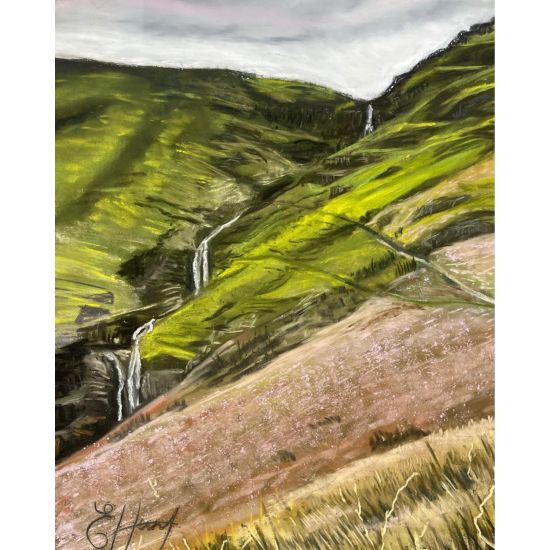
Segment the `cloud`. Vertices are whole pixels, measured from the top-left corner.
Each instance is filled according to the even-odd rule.
[[[58,0],[56,4],[56,56],[72,58],[88,58],[125,64],[179,67],[220,67],[246,71],[268,76],[298,79],[323,84],[358,97],[372,97],[382,92],[396,75],[406,70],[435,49],[445,46],[459,31],[491,18],[494,13],[493,0],[322,0],[200,0]]]

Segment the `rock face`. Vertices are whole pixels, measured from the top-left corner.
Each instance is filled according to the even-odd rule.
[[[76,356],[64,353],[58,355],[56,394],[60,395],[56,400],[55,410],[56,428],[56,457],[61,457],[78,448],[91,442],[104,433],[119,419],[119,411],[122,417],[128,410],[127,396],[120,392],[121,376],[125,377],[130,353],[126,350],[108,350],[93,350],[77,352]]]
[[[75,321],[76,324],[82,324],[102,317],[110,314],[110,311],[108,309],[94,306],[85,305],[80,307],[80,311]]]
[[[127,379],[131,352],[127,349],[99,348],[85,348],[83,345],[58,354],[57,363],[55,415],[56,429],[56,458],[61,458],[96,440],[107,432],[116,424],[132,414]],[[140,404],[145,404],[168,391],[181,382],[186,375],[182,370],[167,370],[145,372],[141,379],[139,398]]]
[[[172,389],[173,387],[182,382],[186,375],[184,371],[176,369],[171,370],[167,369],[165,370],[151,371],[145,372],[142,378],[141,389],[141,399],[146,402],[150,401]]]

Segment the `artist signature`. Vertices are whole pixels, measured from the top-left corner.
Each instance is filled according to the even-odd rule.
[[[177,524],[175,520],[180,507],[175,508],[170,518],[165,520],[146,520],[141,517],[141,504],[139,504],[137,511],[133,518],[130,515],[128,520],[124,524],[124,518],[126,510],[126,504],[118,515],[114,513],[116,506],[108,502],[104,504],[102,508],[94,502],[94,508],[98,515],[88,526],[86,532],[87,539],[93,548],[98,549],[106,549],[113,550],[117,539],[120,534],[119,544],[126,539],[126,543],[125,550],[129,549],[133,538],[136,533],[143,530],[152,531],[157,530],[166,532],[161,544],[159,550],[163,549],[167,541],[172,530]],[[116,528],[114,525],[116,521]]]

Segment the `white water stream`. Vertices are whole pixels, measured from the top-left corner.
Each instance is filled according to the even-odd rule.
[[[128,368],[128,373],[126,382],[128,391],[128,400],[131,414],[139,404],[139,392],[141,381],[141,361],[139,345],[144,335],[152,331],[155,319],[152,319],[135,330],[132,336],[132,342],[131,353]]]
[[[199,290],[208,284],[210,274],[209,257],[209,242],[225,229],[233,224],[240,218],[241,213],[231,220],[217,227],[206,237],[201,241],[195,252],[192,268],[193,272],[194,291],[196,295],[199,291]]]
[[[367,120],[364,128],[363,135],[364,136],[374,131],[374,127],[372,117],[373,119],[373,108],[371,104],[369,104],[367,108]]]
[[[125,384],[124,376],[119,359],[114,353],[110,352],[105,354],[117,372],[118,381],[117,398],[117,420],[120,421],[123,419],[123,410],[122,397]]]

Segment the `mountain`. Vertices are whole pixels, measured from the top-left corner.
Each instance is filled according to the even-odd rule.
[[[57,347],[56,354],[57,547],[86,549],[85,528],[95,517],[90,502],[141,503],[143,511],[167,517],[176,506],[182,515],[171,540],[175,548],[278,548],[449,547],[484,548],[493,535],[493,459],[494,355],[494,22],[475,26],[398,78],[383,95],[369,101],[357,100],[311,84],[268,79],[227,71],[120,67],[85,61],[57,61]],[[142,533],[146,545],[155,534]]]
[[[123,67],[87,61],[56,60],[56,411],[57,441],[66,452],[93,439],[112,425],[118,371],[95,352],[107,345],[122,356],[130,346],[133,331],[152,317],[159,318],[193,299],[194,285],[192,263],[198,243],[215,228],[240,213],[268,203],[283,190],[293,186],[311,163],[357,140],[364,124],[365,104],[316,85],[271,79],[221,70],[178,70],[147,67]],[[182,378],[173,368],[153,382],[159,393]]]
[[[304,164],[354,141],[360,132],[364,110],[362,104],[318,86],[301,83],[262,79],[253,76],[220,70],[178,70],[143,67],[125,67],[82,61],[56,60],[56,117],[57,333],[61,341],[74,339],[79,330],[102,319],[154,304],[178,302],[193,290],[189,262],[199,241],[210,228],[295,181]]]
[[[338,151],[313,162],[294,184],[245,214],[217,239],[213,254],[214,277],[211,284],[175,312],[159,321],[142,342],[142,356],[149,369],[176,367],[191,369],[218,346],[231,338],[239,340],[239,350],[230,358],[231,372],[214,366],[210,373],[217,379],[238,376],[239,370],[249,368],[250,359],[238,357],[260,338],[260,348],[270,342],[266,354],[288,348],[322,325],[332,322],[352,311],[370,295],[412,269],[434,249],[474,236],[494,231],[493,109],[493,34],[490,25],[481,27],[419,66],[416,71],[398,80],[386,94],[371,102],[375,130]]]

